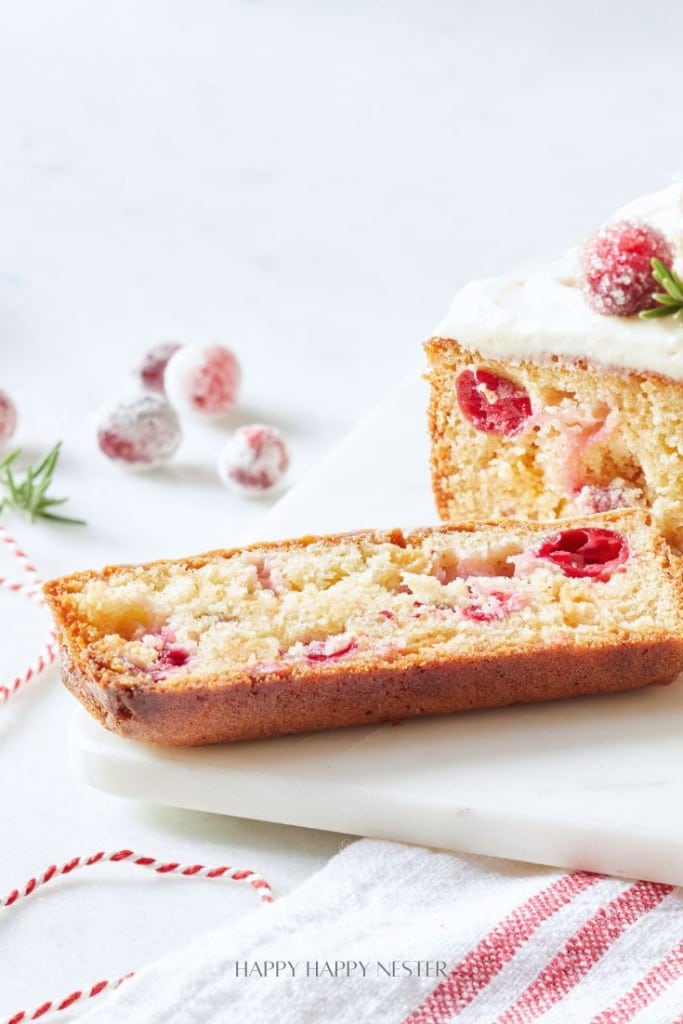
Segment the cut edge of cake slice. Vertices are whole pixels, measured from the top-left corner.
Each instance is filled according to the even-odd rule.
[[[183,559],[78,573],[46,583],[44,593],[55,618],[65,684],[99,722],[123,735],[157,743],[192,745],[262,737],[628,689],[673,680],[683,668],[683,625],[680,566],[647,512],[625,510],[552,524],[518,522],[461,524],[413,531],[371,531],[260,544]]]
[[[563,259],[521,272],[469,283],[458,292],[447,314],[426,344],[431,388],[429,419],[433,489],[439,514],[444,520],[505,516],[550,519],[627,507],[650,508],[671,545],[683,552],[683,312],[647,318],[661,310],[643,309],[641,315],[607,315],[596,311],[586,296],[585,254],[574,248]],[[655,233],[669,253],[672,271],[683,274],[683,186],[680,182],[619,209],[603,231],[618,230],[625,222]],[[613,277],[614,288],[636,274],[649,276],[651,289],[658,289],[648,258],[637,267],[627,267]],[[677,302],[670,297],[668,311],[673,313]]]

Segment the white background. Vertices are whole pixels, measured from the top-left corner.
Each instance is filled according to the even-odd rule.
[[[664,184],[683,167],[680,67],[683,7],[627,0],[548,2],[283,3],[218,0],[0,0],[0,385],[16,397],[22,420],[16,441],[32,455],[64,439],[64,457],[56,486],[88,520],[87,528],[30,527],[8,518],[46,576],[91,564],[183,553],[237,541],[264,508],[227,495],[212,471],[221,442],[235,422],[264,419],[279,425],[291,440],[294,482],[420,358],[420,344],[461,282],[574,244],[623,201]],[[253,867],[282,895],[339,847],[338,836],[128,804],[85,789],[68,771],[66,729],[71,702],[52,674],[0,712],[1,894],[51,862],[104,847],[129,846],[158,857]],[[139,871],[92,869],[7,912],[0,931],[0,1016],[137,966],[202,928],[254,907],[254,894],[225,883],[154,881]],[[100,402],[131,387],[130,366],[145,347],[164,338],[226,342],[241,356],[245,372],[244,406],[230,423],[191,429],[173,467],[147,476],[127,476],[98,455],[91,422]],[[4,596],[0,670],[10,677],[30,656],[48,620],[24,603]]]

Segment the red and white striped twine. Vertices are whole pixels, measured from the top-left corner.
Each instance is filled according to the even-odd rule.
[[[60,866],[52,864],[40,875],[30,878],[21,889],[14,889],[0,901],[0,909],[9,908],[51,881],[70,874],[75,870],[101,863],[128,863],[149,869],[160,875],[176,874],[185,877],[224,878],[249,885],[256,893],[263,904],[270,903],[274,900],[269,883],[255,872],[223,865],[211,868],[200,864],[183,865],[178,862],[158,860],[152,857],[138,855],[131,850],[122,849],[113,852],[99,851],[87,857],[75,857]],[[20,1024],[45,1018],[49,1014],[69,1009],[76,1004],[117,988],[135,973],[130,972],[116,979],[100,981],[88,988],[76,990],[61,999],[47,1000],[32,1010],[20,1010],[7,1020],[5,1024]],[[42,581],[33,563],[4,526],[0,523],[0,540],[19,564],[26,578],[24,581],[0,577],[0,587],[41,605],[46,604],[41,589]],[[0,704],[5,703],[22,687],[41,674],[57,657],[56,635],[51,631],[39,654],[24,672],[17,676],[7,685],[0,685]]]
[[[27,579],[23,581],[0,577],[0,587],[41,605],[46,604],[41,589],[41,579],[35,567],[23,550],[2,524],[0,524],[0,542],[4,544],[20,566]],[[55,662],[57,655],[57,647],[55,633],[51,631],[38,655],[23,673],[19,674],[7,685],[0,685],[0,704],[7,702],[19,689],[36,678],[48,667]]]
[[[75,857],[60,866],[52,864],[40,875],[30,878],[21,889],[14,889],[0,901],[0,909],[11,907],[51,881],[69,874],[78,869],[104,863],[128,863],[149,869],[160,875],[173,874],[189,878],[201,877],[211,879],[224,878],[250,886],[263,904],[273,903],[273,897],[270,885],[263,877],[252,871],[224,865],[211,868],[198,864],[183,865],[178,862],[160,861],[152,857],[139,855],[127,848],[112,852],[100,851],[86,857]],[[67,1010],[80,1001],[85,1001],[105,992],[114,990],[135,973],[130,972],[114,980],[102,980],[88,988],[76,990],[61,999],[47,1000],[31,1011],[21,1010],[6,1020],[3,1024],[20,1024],[41,1019],[52,1013]]]

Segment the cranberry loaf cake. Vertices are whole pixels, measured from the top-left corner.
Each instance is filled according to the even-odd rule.
[[[583,246],[559,261],[526,273],[473,282],[460,290],[444,320],[426,345],[431,386],[430,417],[432,480],[438,512],[444,520],[507,516],[545,520],[630,506],[650,509],[672,546],[683,551],[683,281],[683,185],[678,184],[629,204]]]
[[[194,745],[267,736],[633,688],[673,680],[683,668],[683,636],[679,568],[651,515],[640,510],[618,510],[552,525],[520,522],[456,525],[415,531],[367,532],[263,544],[184,559],[78,573],[46,583],[45,594],[55,618],[65,684],[103,725],[126,736],[167,744]]]

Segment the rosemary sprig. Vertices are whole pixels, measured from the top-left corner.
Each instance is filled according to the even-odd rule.
[[[34,466],[28,466],[23,471],[23,477],[18,477],[16,462],[21,453],[21,449],[14,450],[0,461],[0,487],[5,489],[6,494],[0,501],[0,515],[7,509],[23,512],[28,521],[32,523],[39,519],[78,525],[86,525],[84,520],[61,515],[53,510],[67,502],[69,498],[57,498],[49,496],[47,492],[52,483],[61,448],[60,441]]]
[[[683,282],[673,269],[667,268],[663,262],[656,258],[652,258],[651,262],[653,278],[663,291],[654,293],[653,297],[659,305],[640,313],[640,318],[649,319],[670,316],[675,316],[683,319]]]

